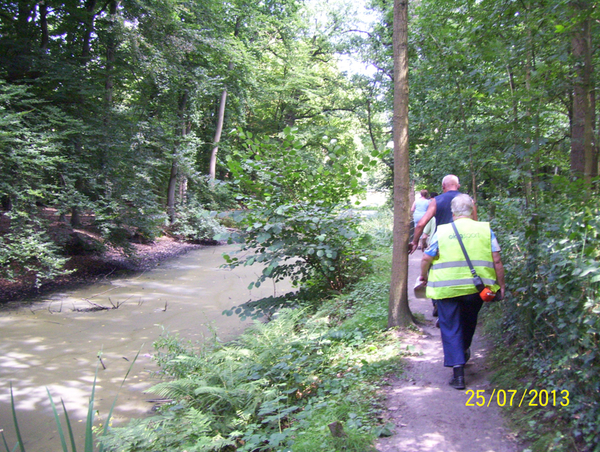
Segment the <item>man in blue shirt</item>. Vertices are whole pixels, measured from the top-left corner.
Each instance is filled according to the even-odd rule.
[[[418,247],[418,241],[422,234],[425,227],[431,219],[435,217],[436,227],[452,222],[451,202],[457,195],[461,194],[459,191],[460,185],[458,177],[451,174],[445,176],[442,181],[442,194],[437,196],[430,201],[427,211],[415,226],[413,239],[409,246],[409,254],[412,254]],[[433,316],[437,318],[437,306],[433,300]],[[473,219],[477,219],[476,209],[473,214]],[[436,321],[436,327],[439,327],[439,322]]]
[[[432,199],[425,214],[415,226],[415,228],[412,242],[409,245],[409,254],[412,254],[418,247],[418,241],[422,234],[425,227],[431,218],[435,217],[437,226],[450,223],[452,220],[452,212],[450,206],[452,199],[460,193],[459,190],[460,186],[458,177],[454,175],[446,175],[442,181],[442,194]],[[475,210],[473,219],[477,220],[477,215]]]

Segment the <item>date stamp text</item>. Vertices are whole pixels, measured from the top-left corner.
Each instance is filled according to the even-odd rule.
[[[486,390],[474,390],[470,389],[466,391],[466,395],[469,396],[466,402],[466,406],[480,406],[478,407],[488,406],[495,401],[497,405],[502,407],[507,406],[529,406],[536,407],[534,406],[545,407],[550,406],[554,407],[559,406],[569,406],[569,390],[553,390],[549,391],[545,389],[539,390],[535,389],[515,390],[494,389],[491,394],[486,394]]]

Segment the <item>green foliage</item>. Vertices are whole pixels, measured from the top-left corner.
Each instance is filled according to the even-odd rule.
[[[351,213],[325,207],[317,201],[311,203],[299,203],[291,205],[279,205],[273,208],[267,207],[260,210],[253,210],[245,217],[244,243],[242,252],[250,250],[253,255],[240,258],[229,255],[225,257],[230,266],[260,264],[265,266],[257,281],[250,285],[258,287],[268,278],[273,278],[276,282],[285,278],[290,278],[296,286],[310,282],[338,291],[365,273],[367,264],[366,237],[357,233],[358,220]]]
[[[321,146],[320,153],[305,150],[294,130],[287,128],[281,140],[271,142],[253,138],[251,134],[239,133],[246,141],[247,160],[230,159],[229,164],[236,184],[249,195],[245,200],[249,208],[243,217],[243,228],[240,234],[229,235],[229,241],[237,239],[243,242],[242,257],[224,256],[230,266],[261,264],[264,268],[257,281],[250,285],[259,287],[268,277],[277,281],[289,277],[295,285],[313,284],[335,290],[340,290],[363,275],[368,265],[367,251],[368,235],[358,233],[359,218],[349,209],[348,198],[361,190],[358,177],[372,161],[368,156],[356,169],[348,158],[336,148],[335,143]]]
[[[188,190],[192,193],[191,198],[208,210],[215,211],[233,210],[239,207],[235,197],[235,192],[233,191],[229,182],[218,180],[211,181],[207,176],[202,176],[197,178],[190,178],[188,185]]]
[[[60,182],[60,169],[69,162],[61,153],[64,148],[63,141],[75,132],[75,123],[55,108],[35,98],[32,90],[24,86],[8,85],[0,80],[0,185],[0,199],[11,208],[7,213],[0,212],[3,233],[0,237],[0,277],[10,278],[32,274],[37,287],[44,280],[61,275],[65,259],[60,256],[60,252],[45,232],[45,224],[40,218],[40,204],[54,204],[53,194],[63,192]]]
[[[393,243],[393,211],[387,206],[382,206],[374,213],[370,213],[361,220],[359,227],[359,231],[370,235],[374,247],[378,249],[381,248],[391,247]]]
[[[561,198],[560,193],[565,193],[564,187],[556,184],[551,203],[540,205],[539,210],[524,214],[522,203],[517,210],[515,202],[498,203],[496,208],[497,224],[501,242],[508,244],[503,251],[511,294],[495,314],[498,318],[496,335],[501,348],[509,346],[512,352],[498,358],[502,362],[509,360],[514,363],[505,370],[510,373],[516,364],[520,367],[520,375],[527,374],[528,380],[512,380],[509,384],[556,391],[569,390],[570,402],[568,406],[549,407],[543,410],[533,409],[527,412],[525,430],[535,423],[536,427],[528,436],[543,450],[572,450],[574,443],[579,450],[591,451],[600,449],[598,422],[600,399],[600,357],[598,350],[600,335],[600,235],[600,212],[595,203],[574,196]],[[499,378],[506,380],[507,376],[501,369]]]
[[[398,369],[400,352],[395,335],[385,331],[389,293],[389,274],[376,274],[358,283],[352,292],[330,299],[312,316],[307,309],[282,309],[267,323],[257,323],[236,340],[225,345],[215,338],[197,345],[166,333],[155,342],[156,359],[166,380],[156,385],[151,391],[172,401],[163,405],[158,415],[134,421],[125,427],[113,428],[103,442],[107,450],[139,452],[157,450],[240,451],[309,451],[315,449],[364,452],[370,450],[377,435],[389,433],[389,426],[378,425],[377,418],[382,408],[375,383],[384,375]],[[333,437],[327,426],[333,422],[341,422],[347,436],[342,438]]]
[[[219,234],[225,233],[225,229],[215,217],[217,213],[206,210],[200,205],[194,202],[188,202],[185,208],[181,208],[177,214],[175,222],[170,226],[170,232],[176,237],[183,240],[195,243],[212,243],[215,236]]]
[[[32,225],[25,225],[20,228],[13,227],[14,231],[0,236],[0,277],[11,279],[20,276],[34,275],[34,284],[37,288],[46,280],[50,280],[67,272],[63,268],[67,259],[61,256],[58,248],[47,236],[42,230],[36,230]]]

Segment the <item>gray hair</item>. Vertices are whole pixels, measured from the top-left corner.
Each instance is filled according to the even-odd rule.
[[[460,187],[459,178],[454,175],[450,174],[445,176],[442,180],[442,186],[443,188],[447,187],[451,187],[457,189]]]
[[[474,203],[472,199],[469,195],[465,194],[460,194],[452,199],[451,204],[451,210],[454,217],[471,217],[474,209]]]

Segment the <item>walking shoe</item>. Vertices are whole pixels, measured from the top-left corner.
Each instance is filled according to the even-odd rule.
[[[456,389],[464,389],[465,387],[464,372],[464,367],[462,366],[457,366],[453,367],[453,377],[448,384]]]
[[[453,377],[448,384],[456,389],[465,389],[465,383],[464,376],[457,376],[459,377]]]

